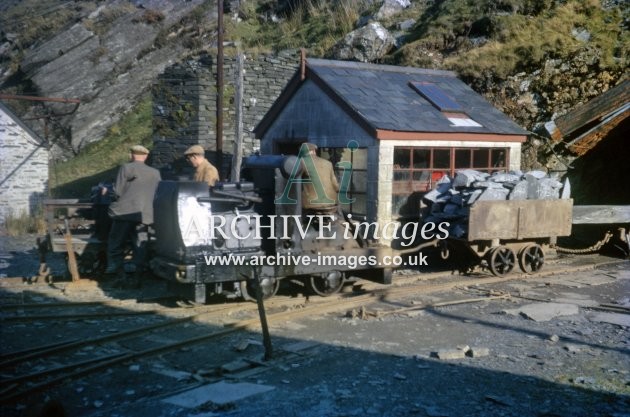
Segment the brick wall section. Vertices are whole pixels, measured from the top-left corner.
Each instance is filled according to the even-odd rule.
[[[42,200],[46,195],[48,183],[48,150],[43,146],[10,115],[0,109],[0,224],[4,224],[6,218],[10,215],[18,216],[23,213],[33,216],[41,206]]]
[[[194,144],[199,144],[209,151],[208,156],[212,163],[216,146],[216,67],[214,57],[207,56],[196,60],[179,63],[167,68],[159,77],[153,88],[153,133],[154,145],[151,164],[163,170],[177,174],[186,171],[186,165],[182,157],[186,148]],[[244,64],[243,89],[243,152],[245,157],[260,148],[259,141],[254,138],[253,129],[267,112],[299,67],[299,51],[288,51],[275,55],[246,56]],[[224,60],[224,83],[223,136],[224,172],[229,172],[235,137],[235,102],[236,58],[226,56]]]

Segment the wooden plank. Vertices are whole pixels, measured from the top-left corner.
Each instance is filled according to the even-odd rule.
[[[571,209],[573,200],[567,199],[558,199],[556,200],[538,200],[478,201],[471,208],[469,217],[468,234],[468,241],[500,239],[518,239],[545,238],[571,235]]]
[[[628,104],[622,110],[603,121],[599,124],[570,142],[568,144],[570,150],[580,156],[585,154],[593,148],[615,128],[630,116],[630,104]]]
[[[581,129],[585,126],[603,117],[626,104],[630,99],[630,81],[626,80],[588,102],[572,110],[568,113],[555,119],[555,124],[565,138],[575,132]]]
[[[65,222],[66,231],[65,234],[65,238],[68,257],[68,267],[72,277],[72,281],[75,282],[80,280],[80,274],[79,276],[78,266],[74,250],[72,243],[72,236],[70,232],[67,219]]]
[[[630,205],[624,206],[600,205],[594,205],[590,206],[573,206],[573,224],[603,224],[626,223],[630,223]]]
[[[87,206],[91,206],[93,203],[88,199],[44,199],[44,205],[49,206],[82,206],[80,207]]]

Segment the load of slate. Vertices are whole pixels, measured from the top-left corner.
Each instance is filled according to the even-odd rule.
[[[470,169],[458,170],[454,179],[444,175],[436,184],[436,188],[429,192],[423,197],[423,201],[427,206],[424,210],[423,218],[425,222],[432,222],[437,223],[445,221],[450,222],[449,237],[461,238],[466,236],[470,208],[476,201],[501,200],[549,200],[570,197],[570,186],[567,178],[563,183],[549,176],[545,172],[535,170],[524,173],[520,171],[498,172],[491,174],[485,173]]]

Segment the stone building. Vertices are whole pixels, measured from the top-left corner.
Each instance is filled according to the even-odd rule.
[[[34,215],[41,206],[42,200],[47,194],[49,174],[48,168],[49,164],[48,151],[43,140],[23,123],[8,107],[0,103],[0,224],[3,224],[8,216]]]
[[[261,153],[295,154],[301,143],[308,141],[317,144],[321,155],[335,163],[345,160],[352,163],[350,198],[355,201],[343,208],[357,217],[382,224],[419,215],[421,197],[444,175],[453,176],[456,170],[468,168],[488,172],[520,168],[521,145],[529,134],[460,80],[453,72],[319,59],[309,59],[294,75],[282,93],[254,131],[261,142]]]
[[[207,56],[199,59],[184,61],[167,68],[158,78],[153,87],[153,137],[152,164],[167,173],[181,174],[187,170],[187,165],[183,159],[183,153],[187,147],[198,144],[206,149],[208,159],[214,163],[216,146],[216,64],[213,57]],[[259,142],[251,131],[267,112],[299,65],[299,51],[287,51],[277,55],[245,56],[242,79],[243,91],[242,109],[243,137],[243,154],[246,156],[259,149]],[[234,139],[236,135],[236,115],[235,92],[238,75],[236,59],[227,55],[224,60],[223,161],[222,178],[226,178],[234,151]]]

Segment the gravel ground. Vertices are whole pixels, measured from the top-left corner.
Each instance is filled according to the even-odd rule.
[[[47,399],[58,399],[71,416],[185,417],[228,416],[536,416],[630,416],[630,316],[621,309],[615,312],[594,309],[604,303],[630,308],[630,262],[618,260],[590,270],[490,285],[483,285],[427,295],[384,300],[354,314],[339,313],[271,325],[271,332],[275,353],[273,360],[251,372],[229,375],[216,385],[191,378],[208,364],[240,358],[262,359],[263,350],[258,332],[228,336],[218,343],[203,344],[172,353],[128,363],[79,380],[52,387],[44,393],[12,405],[0,405],[1,416],[27,415],[28,408]],[[71,335],[79,336],[110,331],[122,326],[122,319],[104,322],[44,323],[2,326],[4,353],[30,343],[39,344]],[[514,297],[406,311],[384,315],[381,311],[480,297],[486,294],[502,295],[509,291]],[[16,242],[2,248],[5,271],[16,271],[27,266],[11,264],[28,252]],[[184,387],[202,389],[203,395],[173,399]],[[208,326],[194,325],[185,330],[193,335],[209,330]],[[588,264],[592,258],[577,258],[566,262]],[[233,347],[245,341],[246,348],[237,353]],[[290,355],[296,343],[303,348]],[[138,344],[148,343],[148,338],[137,340]]]
[[[0,278],[9,277],[15,277],[30,278],[38,274],[39,266],[39,257],[37,247],[37,235],[25,235],[17,237],[11,237],[0,234]],[[53,275],[62,276],[66,273],[66,263],[64,255],[59,253],[51,253],[47,255],[47,262]]]

